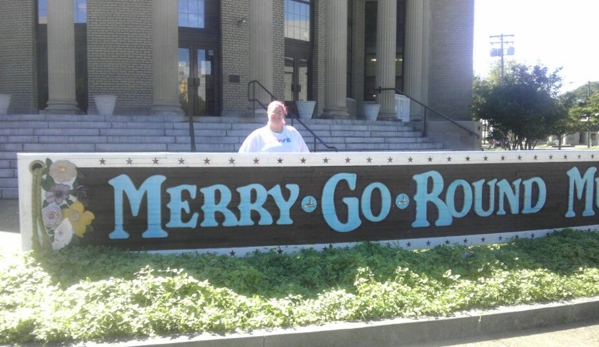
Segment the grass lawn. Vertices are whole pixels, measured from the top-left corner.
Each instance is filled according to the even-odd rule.
[[[277,327],[299,326],[337,321],[358,321],[399,317],[446,316],[458,311],[599,295],[599,232],[563,230],[542,238],[513,240],[504,244],[485,246],[440,246],[427,250],[406,250],[366,242],[350,249],[305,250],[294,254],[258,253],[243,257],[192,254],[162,255],[121,251],[103,248],[72,248],[53,253],[0,253],[0,343],[83,341],[123,337],[136,337],[205,332],[225,333]]]

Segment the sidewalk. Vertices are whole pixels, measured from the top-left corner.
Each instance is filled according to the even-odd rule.
[[[190,337],[167,337],[144,340],[133,340],[102,344],[77,344],[77,346],[177,346],[181,347],[244,346],[283,346],[287,347],[302,346],[362,346],[366,347],[391,346],[431,347],[436,346],[489,347],[522,346],[542,347],[561,346],[599,346],[599,297],[595,297],[564,302],[506,307],[482,312],[476,311],[458,314],[454,317],[437,319],[429,318],[415,320],[399,319],[379,322],[327,324],[323,326],[267,331],[257,331],[246,334],[234,334],[226,336],[206,335]],[[0,252],[6,251],[11,252],[21,250],[18,200],[0,200]]]
[[[0,199],[0,251],[4,250],[11,251],[20,251],[21,249],[20,223],[19,218],[19,209],[18,200],[14,199]]]

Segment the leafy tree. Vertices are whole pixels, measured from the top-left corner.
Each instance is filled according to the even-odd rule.
[[[475,120],[486,120],[490,127],[489,138],[501,142],[506,149],[531,149],[535,147],[538,141],[543,140],[554,133],[557,123],[566,116],[565,105],[561,105],[558,96],[558,91],[561,86],[562,79],[559,74],[561,68],[551,72],[545,67],[541,65],[529,66],[515,62],[509,62],[502,77],[500,65],[496,65],[487,79],[476,77],[474,83],[473,110]]]
[[[562,115],[552,126],[551,134],[557,136],[558,140],[558,148],[561,149],[562,140],[568,135],[573,134],[580,131],[583,125],[580,118],[570,113],[570,109],[576,106],[579,99],[574,92],[567,92],[559,96],[558,105],[557,105],[559,114]]]
[[[599,82],[590,83],[590,81],[589,84],[578,88],[572,94],[575,101],[569,109],[569,116],[573,119],[579,120],[579,131],[594,131],[599,129]]]

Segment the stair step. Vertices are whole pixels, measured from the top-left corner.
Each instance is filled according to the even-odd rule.
[[[189,121],[182,116],[161,115],[139,116],[59,115],[0,115],[0,199],[18,198],[17,152],[187,152],[191,150],[189,134]],[[336,120],[311,119],[303,121],[313,132],[331,146],[336,146],[339,151],[433,151],[442,149],[442,144],[432,142],[410,124],[390,121]],[[193,120],[196,152],[236,152],[243,141],[252,131],[266,124],[266,118],[199,117]],[[287,124],[292,125],[303,135],[309,148],[313,150],[315,141],[313,136],[299,121],[289,119]],[[316,151],[331,151],[317,141]]]

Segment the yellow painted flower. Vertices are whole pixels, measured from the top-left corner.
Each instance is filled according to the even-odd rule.
[[[76,166],[72,163],[68,161],[64,160],[59,160],[51,164],[49,171],[49,175],[57,182],[69,182],[72,178],[76,177],[77,173]]]
[[[95,217],[93,213],[88,211],[84,211],[84,205],[78,201],[77,201],[68,208],[62,209],[63,218],[68,218],[71,223],[74,233],[82,238],[87,226],[91,224]]]

